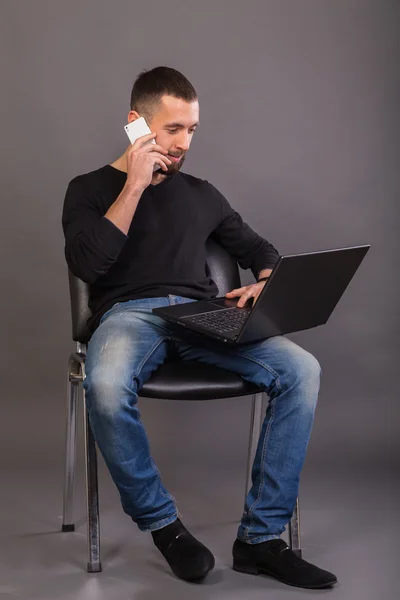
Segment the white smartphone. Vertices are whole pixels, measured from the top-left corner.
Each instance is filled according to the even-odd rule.
[[[124,129],[132,145],[140,137],[152,133],[144,117],[141,117],[125,125]],[[160,166],[156,164],[154,167],[153,171],[159,170]],[[155,144],[156,142],[152,138],[151,143]]]
[[[141,117],[124,126],[125,131],[132,145],[140,137],[152,133],[144,117]],[[155,141],[154,139],[150,141],[155,145]]]

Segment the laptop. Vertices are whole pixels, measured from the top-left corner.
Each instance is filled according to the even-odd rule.
[[[280,255],[254,306],[252,297],[241,309],[236,306],[239,298],[229,299],[223,296],[212,299],[154,308],[152,312],[163,319],[228,344],[240,344],[256,341],[270,337],[312,328],[326,323],[369,249],[370,244],[296,254]]]

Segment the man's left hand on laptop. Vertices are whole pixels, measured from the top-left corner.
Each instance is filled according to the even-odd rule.
[[[237,308],[241,308],[252,298],[254,298],[252,305],[253,307],[257,300],[260,293],[264,286],[266,282],[263,281],[252,284],[235,289],[234,289],[226,294],[227,298],[239,297],[237,304]]]

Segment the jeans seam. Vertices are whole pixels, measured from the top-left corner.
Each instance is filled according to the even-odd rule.
[[[160,336],[150,348],[139,364],[136,372],[134,373],[132,377],[132,381],[139,376],[144,365],[150,357],[155,351],[162,342],[167,339],[170,339],[169,336]],[[137,392],[139,396],[140,390],[138,388]]]
[[[254,519],[253,517],[254,509],[259,502],[261,498],[264,485],[264,466],[266,453],[266,449],[272,422],[274,418],[275,404],[275,398],[270,400],[271,404],[271,415],[268,422],[267,428],[265,433],[260,461],[261,463],[260,467],[262,471],[258,492],[257,497],[253,504],[249,509],[249,513],[250,522],[249,526],[245,530],[245,535],[249,541],[249,531],[254,525]]]
[[[161,495],[165,498],[170,500],[172,499],[175,506],[176,511],[177,509],[176,504],[176,500],[168,491],[166,495],[162,490],[159,490]],[[161,482],[161,474],[156,464],[155,463],[153,458],[151,456],[151,462],[154,469],[158,474]]]

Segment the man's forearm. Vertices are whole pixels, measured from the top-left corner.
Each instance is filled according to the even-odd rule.
[[[131,186],[125,186],[114,203],[111,206],[104,216],[108,219],[126,235],[127,235],[135,212],[143,191],[142,189],[138,189]]]

